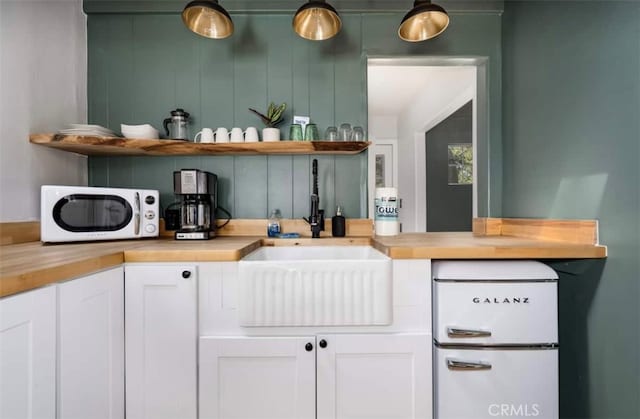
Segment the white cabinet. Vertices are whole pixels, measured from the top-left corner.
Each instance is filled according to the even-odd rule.
[[[151,265],[139,264],[125,266],[126,370],[126,419],[177,419],[195,419],[197,415],[196,393],[197,379],[197,298],[197,268],[193,265],[159,264]]]
[[[0,418],[36,418],[43,419],[56,417],[55,407],[56,365],[56,286],[51,286],[0,300]]]
[[[374,418],[431,418],[431,343],[428,334],[345,334],[310,337],[201,337],[200,342],[200,419],[220,419],[235,418],[254,419],[317,418],[321,419]]]
[[[199,378],[200,382],[199,407],[200,419],[227,419],[231,418],[256,419],[315,419],[315,337],[291,337],[249,338],[238,337],[228,338],[208,337],[200,339],[200,367]]]
[[[63,283],[58,286],[59,303],[58,354],[58,417],[62,419],[81,419],[85,418],[104,419],[124,418],[124,288],[123,267],[113,269]]]
[[[317,419],[378,418],[408,419],[413,418],[430,418],[432,413],[431,398],[431,343],[428,334],[361,334],[357,335],[317,335]]]
[[[254,419],[272,418],[367,419],[383,418],[388,419],[430,419],[432,415],[432,362],[430,260],[393,260],[393,323],[385,326],[261,327],[241,327],[238,309],[238,262],[199,264],[200,341],[199,360],[199,411],[201,419],[249,418]],[[324,288],[317,290],[327,297],[325,303],[330,306],[332,294]],[[306,351],[306,343],[312,343],[311,351]]]

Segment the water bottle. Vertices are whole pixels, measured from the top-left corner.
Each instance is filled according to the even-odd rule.
[[[278,237],[281,231],[280,222],[281,217],[279,209],[274,209],[271,214],[268,221],[267,233],[268,237]]]

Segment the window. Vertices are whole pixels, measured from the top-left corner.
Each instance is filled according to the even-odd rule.
[[[473,174],[473,158],[472,143],[468,143],[464,144],[448,144],[448,185],[468,185],[472,184]]]

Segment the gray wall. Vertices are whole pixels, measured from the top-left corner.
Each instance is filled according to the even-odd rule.
[[[84,156],[32,145],[28,141],[29,134],[40,132],[54,132],[69,123],[85,122],[87,117],[87,102],[86,93],[87,71],[86,18],[80,8],[81,0],[53,1],[0,1],[0,196],[0,222],[14,222],[40,219],[40,185],[48,184],[87,185],[87,164]]]
[[[337,38],[327,42],[313,42],[300,39],[291,29],[292,10],[290,14],[233,14],[235,34],[227,40],[209,40],[191,33],[183,26],[179,14],[127,13],[90,13],[88,21],[89,69],[89,121],[118,130],[120,123],[153,123],[157,128],[170,109],[181,106],[193,114],[193,133],[203,127],[261,126],[259,120],[247,111],[248,106],[265,109],[269,101],[288,102],[287,119],[293,114],[310,114],[323,132],[327,126],[346,122],[366,126],[366,57],[372,55],[449,55],[486,56],[490,58],[491,136],[491,202],[498,213],[500,208],[501,136],[500,122],[501,102],[500,79],[501,17],[497,11],[453,13],[450,28],[441,36],[431,42],[416,45],[400,41],[396,30],[403,13],[342,13],[343,29]],[[220,204],[231,211],[235,218],[266,218],[270,209],[281,208],[284,217],[307,216],[310,187],[310,158],[306,156],[200,157],[157,158],[137,157],[89,158],[89,181],[90,185],[135,186],[160,189],[164,206],[172,200],[171,170],[184,167],[196,167],[213,171],[220,176]],[[337,204],[342,205],[347,217],[367,217],[367,163],[366,152],[356,156],[319,156],[321,205],[331,216]],[[113,2],[112,12],[122,3]],[[283,132],[288,134],[288,125],[282,125]]]
[[[506,2],[503,20],[503,101],[504,168],[503,217],[596,218],[600,220],[601,242],[609,246],[609,256],[605,263],[569,263],[555,265],[568,272],[560,281],[561,412],[564,417],[621,418],[640,418],[640,353],[640,289],[640,191],[640,4],[636,2]]]

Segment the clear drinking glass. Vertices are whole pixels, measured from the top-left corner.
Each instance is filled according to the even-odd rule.
[[[348,123],[344,123],[340,125],[339,130],[339,140],[342,141],[349,141],[351,137],[351,125]]]
[[[325,138],[323,138],[327,141],[337,141],[338,139],[338,129],[334,126],[329,126],[325,132]]]
[[[352,131],[351,136],[351,141],[365,141],[365,139],[363,127],[357,126],[355,126]]]

